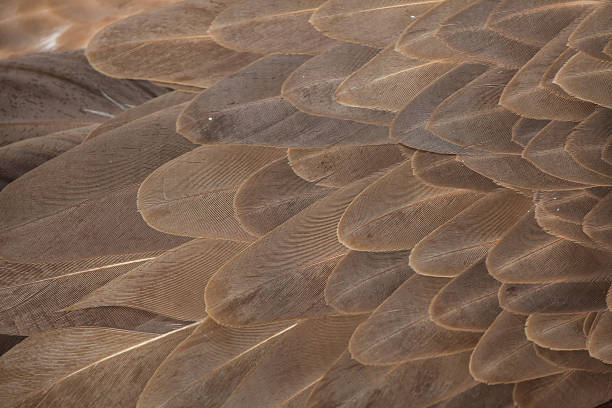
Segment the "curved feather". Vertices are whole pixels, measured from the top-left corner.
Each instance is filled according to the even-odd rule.
[[[333,192],[334,189],[307,182],[295,174],[289,164],[287,158],[281,158],[262,168],[251,176],[241,184],[236,193],[234,200],[235,213],[242,227],[254,235],[258,236],[266,234],[313,203]]]
[[[520,68],[537,52],[538,48],[528,44],[508,38],[488,28],[487,24],[489,17],[504,0],[478,0],[444,21],[438,30],[437,36],[451,48],[468,55],[473,59],[484,61],[510,69]]]
[[[612,33],[609,23],[610,16],[612,16],[612,6],[606,2],[598,2],[597,6],[581,23],[572,34],[569,38],[568,44],[572,47],[595,58],[606,60],[611,58],[604,50],[609,40]]]
[[[588,335],[587,340],[587,348],[591,356],[609,364],[612,364],[612,346],[609,341],[612,331],[612,312],[608,311],[603,311],[596,319],[591,330]]]
[[[486,70],[486,66],[479,64],[463,63],[439,77],[426,87],[407,104],[402,109],[396,116],[391,126],[390,136],[400,142],[414,148],[439,153],[474,153],[479,151],[470,147],[457,145],[446,139],[442,139],[427,127],[431,116],[441,103],[456,92],[458,92],[479,76]]]
[[[538,47],[542,47],[576,19],[592,9],[598,3],[594,2],[555,0],[536,0],[510,1],[506,0],[500,3],[487,22],[487,26],[503,35]]]
[[[569,36],[577,26],[577,20],[563,30],[553,39],[540,49],[536,55],[519,70],[505,88],[500,98],[500,104],[518,114],[530,118],[543,120],[580,121],[592,113],[596,106],[588,102],[572,97],[557,85],[553,83],[552,79],[566,62],[574,55],[575,51],[567,48],[567,41]],[[542,28],[542,24],[531,24],[535,27]]]
[[[522,156],[541,170],[556,177],[565,179],[576,183],[596,185],[612,185],[612,177],[606,177],[588,170],[575,161],[569,153],[564,150],[566,138],[570,135],[577,123],[572,122],[562,122],[552,121],[539,132],[529,143],[523,151]]]
[[[414,175],[422,181],[427,184],[435,186],[471,190],[481,192],[490,192],[498,187],[489,179],[469,169],[465,165],[458,161],[454,155],[444,155],[418,150],[412,157],[412,167]]]
[[[268,53],[318,54],[326,51],[337,45],[337,41],[331,39],[318,32],[309,22],[311,15],[326,0],[258,0],[254,2],[233,2],[232,6],[221,12],[213,21],[208,31],[214,40],[225,47],[242,52]]]
[[[600,105],[605,107],[612,108],[612,97],[606,90],[609,86],[612,80],[612,60],[601,60],[587,55],[583,53],[578,53],[569,59],[557,73],[553,81],[569,94],[580,99]]]
[[[565,149],[574,159],[578,163],[590,170],[608,177],[612,177],[612,165],[606,162],[601,159],[601,152],[605,142],[609,136],[609,130],[612,125],[612,110],[600,108],[579,124],[568,137],[566,141]]]
[[[435,35],[440,25],[447,19],[473,3],[476,0],[445,0],[440,2],[423,14],[415,19],[411,24],[407,26],[398,39],[395,45],[396,51],[410,57],[429,59],[440,59],[457,57],[458,51],[450,47]]]
[[[94,258],[103,262],[114,263],[119,256],[123,261],[142,258],[142,254],[168,249],[185,242],[183,238],[172,237],[155,231],[145,224],[135,206],[137,188],[141,181],[159,165],[190,150],[194,146],[174,132],[174,122],[181,105],[160,111],[143,119],[134,121],[78,146],[34,169],[0,192],[0,201],[3,211],[0,215],[2,256],[18,262],[63,262],[70,261],[86,265]],[[45,197],[39,200],[30,200],[37,195],[41,185],[45,185]]]
[[[22,275],[19,281],[3,279],[0,289],[0,332],[15,335],[30,335],[49,330],[76,326],[107,327],[122,328],[132,330],[157,316],[155,314],[122,307],[93,308],[88,310],[71,311],[64,309],[86,295],[115,278],[124,274],[136,266],[142,264],[145,260],[135,260],[112,265],[107,265],[91,268],[81,269],[68,267],[53,274],[49,273],[52,265],[13,264],[8,262],[0,262],[0,269],[3,275]]]
[[[365,252],[349,251],[333,270],[327,282],[325,289],[325,296],[326,302],[341,313],[360,313],[369,312],[375,309],[407,279],[413,275],[413,270],[408,266],[409,251],[383,252]]]
[[[514,391],[514,399],[521,407],[532,408],[547,406],[564,407],[572,407],[576,406],[587,407],[594,407],[607,401],[612,397],[612,373],[595,373],[578,370],[563,373],[517,384]]]
[[[504,233],[516,223],[531,207],[531,201],[525,197],[506,189],[502,189],[488,194],[427,235],[415,245],[410,256],[410,264],[417,273],[425,275],[451,277],[456,276],[486,255],[489,249],[494,246]]]
[[[549,123],[550,121],[525,118],[521,117],[515,124],[512,129],[512,141],[524,147],[528,144],[533,137]]]
[[[479,193],[442,187],[435,187],[424,184],[412,174],[411,162],[406,162],[388,173],[363,191],[348,207],[338,226],[338,237],[343,244],[354,250],[385,251],[410,249],[428,234],[471,204],[481,196]],[[408,222],[410,229],[403,228]]]
[[[582,313],[580,314],[542,314],[538,313],[530,315],[527,319],[525,327],[525,332],[528,339],[538,345],[538,346],[554,350],[578,350],[586,348],[586,337],[583,332],[582,328],[586,315]]]
[[[315,391],[309,402],[312,407],[327,407],[325,400],[337,402],[337,408],[343,408],[354,407],[363,408],[371,406],[400,407],[407,405],[416,408],[422,408],[429,407],[445,399],[451,398],[477,385],[468,373],[467,366],[469,351],[446,356],[407,362],[393,367],[381,367],[361,366],[353,361],[345,359],[340,361],[323,379],[321,384],[329,384],[324,388]],[[340,387],[345,388],[337,395],[336,390]],[[349,382],[350,388],[344,386],[342,382]],[[358,378],[352,378],[353,372]],[[350,380],[346,381],[348,375]],[[359,371],[355,370],[356,365]]]
[[[88,45],[86,54],[93,67],[109,76],[145,79],[205,88],[230,75],[259,58],[257,54],[235,52],[217,44],[207,30],[216,16],[226,8],[240,2],[236,0],[206,1],[186,0],[141,13],[116,22],[106,27],[95,35]],[[175,65],[180,60],[180,66]]]
[[[405,27],[440,1],[424,0],[378,0],[374,1],[354,0],[329,0],[316,10],[309,21],[314,27],[329,37],[348,42],[354,42],[374,47],[383,48],[397,37]],[[364,26],[378,28],[375,30],[363,30]]]
[[[298,110],[288,101],[279,97],[273,97],[242,104],[238,104],[232,108],[217,112],[209,112],[203,116],[194,116],[203,120],[195,123],[193,130],[185,127],[186,119],[179,119],[178,131],[192,141],[202,144],[239,144],[296,147],[319,147],[339,145],[377,145],[390,143],[387,127],[319,116],[309,115]],[[211,119],[206,123],[207,118]]]
[[[96,128],[96,124],[88,126],[73,128],[56,132],[41,136],[29,138],[0,147],[0,188],[47,161],[71,149],[83,141],[92,130]]]
[[[514,402],[512,397],[513,385],[509,384],[491,385],[481,383],[442,403],[439,408],[462,408],[466,407],[475,408],[487,408],[491,407],[502,408],[514,408]]]
[[[202,146],[167,163],[156,170],[141,184],[138,195],[138,207],[145,221],[158,230],[178,235],[247,241],[251,241],[255,238],[242,228],[237,217],[233,204],[239,186],[259,169],[286,155],[285,149],[269,147],[236,145],[222,145],[218,146]],[[226,163],[232,163],[232,171],[220,171]]]
[[[395,112],[399,111],[416,97],[422,90],[447,72],[455,67],[455,63],[447,61],[434,61],[407,57],[395,51],[392,45],[390,45],[347,78],[339,85],[334,94],[335,99],[340,103],[349,106],[390,111]]]
[[[557,351],[535,346],[538,356],[562,368],[569,370],[581,370],[593,372],[612,372],[612,365],[606,364],[594,358],[590,357],[586,350],[562,351]]]
[[[83,407],[130,405],[135,404],[141,391],[156,368],[177,344],[185,338],[193,329],[195,325],[189,325],[161,335],[148,334],[114,329],[94,328],[75,328],[52,331],[30,337],[12,349],[0,359],[0,378],[2,378],[2,404],[8,407],[19,406],[35,406],[41,404],[48,407],[61,407],[67,404],[77,404]],[[24,355],[38,354],[36,359],[24,359]],[[39,372],[37,376],[31,377],[26,373]]]
[[[612,216],[610,213],[610,206],[612,203],[612,193],[608,193],[605,197],[600,200],[585,216],[583,220],[583,229],[586,234],[595,241],[610,249],[612,246]]]
[[[428,311],[430,302],[439,291],[448,283],[448,279],[427,277],[416,275],[407,280],[358,327],[352,337],[348,347],[352,357],[363,364],[374,365],[396,364],[405,361],[438,357],[472,349],[480,337],[480,333],[473,333],[462,331],[453,331],[436,325],[429,316]]]
[[[19,58],[0,61],[0,86],[4,95],[0,104],[0,147],[27,138],[43,136],[58,131],[87,126],[102,122],[125,110],[129,107],[143,103],[153,97],[163,94],[164,90],[158,87],[144,82],[113,79],[105,76],[92,69],[81,51],[64,51],[24,56]]]
[[[304,63],[289,76],[283,85],[282,96],[287,99],[297,108],[304,112],[309,114],[353,120],[360,122],[381,125],[388,125],[393,118],[393,113],[383,110],[365,109],[343,105],[334,100],[334,93],[339,85],[350,75],[377,55],[379,50],[374,48],[353,44],[342,44]]]
[[[549,235],[540,228],[531,211],[507,233],[495,247],[490,250],[487,259],[487,267],[492,276],[503,283],[537,283],[610,281],[610,266],[612,266],[612,257],[610,253],[589,248]],[[531,273],[537,267],[538,274]]]
[[[319,379],[345,349],[348,339],[354,328],[363,318],[359,316],[341,317],[333,316],[324,318],[304,320],[297,323],[279,323],[241,328],[230,328],[221,326],[208,319],[197,328],[192,335],[179,345],[150,380],[138,402],[138,407],[179,407],[183,408],[207,406],[242,407],[246,406],[263,407],[277,406],[294,397]]]
[[[197,239],[170,250],[152,260],[136,267],[94,291],[66,310],[77,310],[103,306],[122,306],[145,310],[178,319],[191,321],[200,320],[206,317],[204,297],[204,289],[211,276],[224,264],[236,254],[247,247],[246,243],[232,241],[205,239]]]
[[[485,331],[501,311],[497,298],[498,290],[501,284],[489,275],[483,259],[447,283],[434,297],[429,306],[429,315],[436,324],[452,330],[477,331]]]
[[[518,153],[523,149],[512,141],[512,128],[519,118],[516,114],[499,105],[499,99],[506,84],[513,76],[515,71],[498,68],[491,68],[444,100],[435,110],[432,114],[426,128],[443,139],[460,146],[499,153]]]
[[[586,187],[582,184],[576,183],[552,176],[541,171],[527,160],[517,155],[503,154],[484,154],[476,155],[460,154],[457,158],[469,168],[501,185],[508,186],[518,189],[543,190],[543,191],[560,190],[572,190]]]
[[[581,313],[601,310],[605,308],[605,299],[610,283],[606,281],[598,282],[566,282],[531,284],[503,284],[499,291],[499,303],[503,309],[516,314],[551,313]]]
[[[337,240],[337,224],[346,207],[354,197],[370,183],[372,179],[364,179],[337,191],[321,199],[258,240],[226,264],[215,274],[206,287],[206,299],[207,311],[215,320],[231,325],[240,325],[330,314],[334,310],[324,302],[324,293],[325,282],[335,266],[348,250]]]
[[[526,337],[524,329],[526,317],[514,315],[506,311],[502,311],[481,338],[473,352],[470,361],[470,372],[476,380],[490,384],[521,382],[562,372],[563,370],[538,357],[532,344]]]
[[[376,146],[347,146],[331,147],[323,149],[310,149],[290,148],[288,152],[289,161],[292,169],[298,176],[309,182],[324,186],[337,187],[344,186],[375,173],[389,170],[401,163],[412,154],[412,150],[398,144],[394,145],[389,144]]]
[[[207,139],[217,140],[221,138],[224,131],[216,125],[223,117],[225,112],[231,113],[239,106],[275,97],[280,95],[283,82],[295,69],[308,60],[309,56],[297,55],[270,55],[257,60],[230,76],[218,82],[200,94],[186,107],[177,120],[177,131],[195,143],[201,143]],[[240,126],[254,126],[247,121]]]

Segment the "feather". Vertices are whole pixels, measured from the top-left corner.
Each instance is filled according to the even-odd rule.
[[[446,356],[407,362],[396,367],[392,370],[380,381],[370,389],[366,390],[366,396],[359,399],[361,403],[359,407],[375,406],[424,408],[442,400],[455,396],[475,386],[475,382],[467,370],[467,364],[469,357],[469,351]]]
[[[440,1],[424,0],[378,0],[374,1],[354,0],[329,0],[316,10],[309,21],[315,28],[327,36],[346,42],[354,42],[380,48],[384,47],[395,39],[405,27]],[[363,30],[364,26],[378,28],[375,30]]]
[[[417,273],[425,275],[451,277],[456,276],[486,255],[488,251],[501,237],[511,227],[531,208],[531,201],[525,197],[508,190],[502,189],[488,194],[430,233],[414,246],[410,258],[410,264]]]
[[[345,350],[316,385],[307,403],[307,408],[326,408],[330,407],[339,408],[360,407],[365,389],[369,389],[375,384],[384,378],[385,374],[389,373],[393,370],[394,366],[365,366],[352,359],[349,352]]]
[[[585,215],[590,211],[599,200],[593,197],[585,190],[577,190],[575,191],[538,193],[535,198],[536,203],[535,212],[536,219],[538,223],[544,230],[550,234],[576,242],[586,246],[596,246],[590,237],[583,232],[583,223]]]
[[[470,361],[470,372],[477,381],[493,384],[521,382],[562,372],[563,370],[538,357],[532,344],[526,337],[524,329],[526,317],[515,315],[503,310],[480,339],[473,352]]]
[[[489,179],[469,169],[465,165],[458,161],[454,155],[444,155],[418,150],[412,157],[412,167],[414,175],[423,182],[429,185],[441,187],[446,187],[470,190],[481,192],[490,192],[498,187]]]
[[[582,184],[572,182],[552,176],[541,171],[527,160],[517,155],[505,154],[483,154],[477,155],[459,154],[458,159],[468,167],[478,173],[489,178],[498,184],[518,189],[543,190],[543,191],[560,190],[571,190],[586,187]]]
[[[565,91],[569,94],[580,99],[600,105],[608,108],[612,108],[612,97],[607,91],[612,83],[612,60],[601,60],[587,55],[583,53],[577,53],[566,62],[557,73],[553,82],[557,84]]]
[[[50,265],[13,264],[6,262],[0,263],[3,275],[22,275],[19,280],[10,281],[3,279],[0,288],[0,332],[15,335],[30,335],[48,330],[81,325],[132,329],[153,318],[153,314],[120,307],[98,308],[85,311],[70,311],[62,310],[84,296],[143,262],[137,260],[113,266],[109,265],[91,269],[62,271],[48,277],[44,277],[44,272],[49,272]],[[27,279],[24,275],[30,275]]]
[[[396,51],[410,57],[438,60],[437,59],[455,58],[459,52],[455,49],[451,48],[436,35],[438,28],[446,20],[475,1],[476,0],[444,0],[434,5],[431,9],[419,16],[409,25],[405,29],[398,39],[395,45]]]
[[[612,347],[609,340],[612,333],[612,312],[608,311],[603,311],[596,319],[593,324],[593,326],[587,337],[587,348],[591,356],[609,364],[612,364]]]
[[[536,222],[531,211],[507,233],[489,252],[487,258],[487,269],[494,278],[504,283],[536,283],[609,281],[612,264],[612,254],[602,251],[585,247],[550,235],[543,231]],[[537,274],[531,272],[537,268]]]
[[[435,110],[432,114],[426,128],[443,139],[460,146],[500,153],[517,153],[521,151],[521,147],[512,141],[512,128],[519,117],[498,104],[500,96],[506,84],[514,74],[513,70],[492,68],[444,100]]]
[[[405,361],[438,357],[472,349],[480,337],[480,333],[448,330],[435,324],[428,315],[429,304],[436,294],[448,283],[448,279],[426,277],[415,275],[407,280],[356,329],[349,344],[349,349],[353,358],[363,364],[372,365],[384,365],[395,364]]]
[[[456,67],[456,63],[445,61],[432,61],[407,57],[395,51],[392,45],[384,49],[376,56],[348,77],[339,85],[334,94],[335,99],[340,103],[349,106],[398,112],[409,103],[426,87],[450,70]]]
[[[484,61],[510,69],[520,68],[537,52],[538,48],[504,36],[487,27],[488,18],[504,0],[478,0],[444,21],[440,26],[436,35],[451,48],[467,55],[472,59]]]
[[[297,108],[307,114],[353,120],[365,123],[381,125],[388,125],[393,118],[393,113],[388,111],[345,106],[337,102],[333,96],[338,86],[351,74],[377,55],[379,50],[374,48],[353,44],[342,44],[304,63],[289,76],[283,85],[282,96],[287,99]]]
[[[606,44],[609,42],[612,32],[609,22],[612,15],[612,5],[606,2],[598,2],[597,6],[581,23],[571,35],[568,42],[569,46],[587,54],[592,57],[604,60],[609,60],[610,56],[605,51]]]
[[[492,407],[501,408],[514,408],[514,402],[512,397],[513,389],[513,385],[509,384],[489,385],[481,383],[457,395],[442,403],[439,408],[462,408],[466,407],[475,408],[488,408]]]
[[[435,80],[417,95],[398,113],[391,126],[390,136],[400,142],[414,148],[439,153],[474,153],[479,151],[470,147],[457,145],[446,139],[441,138],[429,129],[428,124],[431,116],[440,104],[456,92],[458,92],[479,76],[486,70],[486,66],[480,64],[464,63],[452,69]]]
[[[605,299],[610,283],[606,281],[594,282],[570,282],[527,284],[503,284],[499,290],[499,301],[502,308],[515,314],[552,313],[582,313],[601,310],[605,308]]]
[[[41,136],[29,138],[0,147],[0,188],[47,161],[69,150],[82,142],[93,129],[95,129],[96,125],[73,128],[56,132]]]
[[[408,263],[409,251],[383,252],[364,252],[350,251],[338,264],[332,272],[326,284],[325,293],[326,302],[341,313],[360,313],[369,312],[375,309],[407,279],[414,274]]]
[[[103,73],[110,76],[152,80],[205,88],[236,72],[261,57],[257,54],[232,51],[216,43],[208,30],[216,16],[226,8],[240,2],[236,0],[220,0],[212,2],[207,1],[185,0],[160,8],[141,13],[116,22],[106,27],[95,35],[88,45],[85,53],[93,67]]]
[[[289,75],[302,64],[308,60],[309,56],[295,55],[271,55],[262,58],[245,67],[238,72],[218,82],[197,96],[180,115],[177,121],[177,131],[187,138],[195,143],[201,143],[205,140],[210,139],[216,141],[222,137],[223,129],[216,126],[219,120],[223,120],[224,113],[231,114],[237,107],[258,101],[263,101],[280,95],[282,84]],[[254,126],[251,124],[245,123],[240,126]]]
[[[521,407],[529,408],[550,407],[594,407],[609,400],[612,396],[612,372],[603,374],[577,370],[556,375],[520,383],[515,386],[514,399]]]
[[[26,338],[25,336],[15,336],[4,334],[0,334],[0,357],[20,342]]]
[[[172,91],[141,104],[126,110],[103,122],[90,132],[85,141],[88,141],[105,133],[125,125],[133,121],[155,113],[155,112],[178,105],[186,103],[193,99],[194,94],[178,91]]]
[[[582,122],[571,132],[566,141],[565,149],[574,159],[578,163],[592,171],[608,177],[612,177],[612,165],[602,160],[601,155],[602,148],[609,135],[609,130],[612,125],[612,110],[602,108],[597,110]]]
[[[583,331],[584,335],[588,337],[589,334],[592,329],[594,324],[598,317],[602,312],[602,311],[597,312],[593,311],[588,313],[583,323]]]
[[[325,283],[333,269],[347,250],[338,240],[336,230],[339,219],[351,200],[373,180],[364,179],[339,190],[316,202],[257,241],[227,263],[215,274],[206,287],[206,300],[207,312],[217,321],[230,325],[242,325],[323,315],[332,313],[333,309],[325,303],[324,294]]]
[[[327,37],[316,30],[309,22],[311,15],[326,0],[258,0],[254,2],[236,2],[217,16],[212,23],[208,32],[216,42],[224,46],[241,52],[302,54],[318,54],[326,51],[340,43]]]
[[[545,314],[537,313],[529,316],[526,322],[525,331],[527,338],[538,346],[556,350],[578,350],[586,348],[586,337],[582,330],[585,317],[585,313],[577,314]]]
[[[512,129],[512,141],[524,147],[530,142],[532,138],[550,122],[550,121],[525,118],[521,117],[515,124]]]
[[[433,187],[422,183],[412,173],[411,162],[406,162],[388,173],[363,191],[348,207],[338,226],[338,237],[343,244],[354,250],[387,251],[410,249],[428,234],[478,199],[482,194],[470,191],[439,187]],[[406,224],[411,225],[410,229],[403,228]]]
[[[60,52],[36,54],[8,60],[0,61],[0,85],[3,95],[0,105],[0,147],[27,138],[43,136],[58,131],[87,126],[101,122],[133,105],[138,105],[154,97],[165,93],[163,89],[146,83],[109,78],[92,69],[81,51],[66,51]]]
[[[593,372],[612,372],[612,365],[606,364],[594,358],[590,357],[586,350],[562,351],[557,351],[535,346],[538,356],[558,366],[567,370],[583,370]]]
[[[157,335],[113,329],[97,328],[73,328],[57,330],[31,336],[12,349],[0,359],[1,397],[2,404],[7,407],[22,406],[34,406],[42,404],[46,407],[61,407],[70,404],[82,407],[134,405],[140,392],[156,368],[178,343],[182,341],[193,329],[192,324],[161,335]],[[36,352],[37,359],[23,358]],[[40,373],[34,377],[29,376],[33,372]]]
[[[277,406],[280,408],[302,408],[306,407],[306,404],[314,388],[318,382],[317,381],[301,391],[296,395],[285,401],[280,405]]]
[[[179,407],[183,408],[209,406],[238,407],[264,407],[277,406],[294,397],[319,379],[345,349],[348,339],[354,328],[363,318],[359,316],[341,317],[336,316],[305,320],[295,323],[279,323],[241,328],[230,328],[221,326],[208,319],[197,328],[192,335],[179,345],[150,380],[138,402],[138,407]]]
[[[375,145],[392,143],[388,138],[388,128],[345,120],[309,115],[298,110],[288,101],[279,97],[272,97],[238,105],[231,109],[210,113],[206,116],[195,116],[203,120],[195,125],[193,133],[185,129],[184,120],[179,120],[178,130],[190,140],[203,144],[247,144],[292,147],[317,147],[339,145]],[[210,119],[206,125],[202,124],[206,117]]]
[[[177,235],[246,241],[251,241],[255,238],[242,228],[236,214],[233,203],[239,186],[259,169],[287,155],[285,149],[269,147],[236,145],[223,145],[219,146],[202,146],[167,163],[155,170],[142,184],[138,193],[138,207],[145,221],[158,230]],[[219,171],[219,166],[232,162],[232,171]]]
[[[610,206],[612,203],[612,192],[610,192],[595,205],[585,216],[583,220],[583,230],[590,238],[607,248],[612,250],[612,215],[610,212]]]
[[[71,306],[66,310],[78,310],[104,306],[121,306],[145,310],[178,319],[192,321],[200,320],[206,317],[204,297],[204,289],[211,276],[230,258],[248,246],[241,242],[206,239],[197,239],[170,250],[152,260],[140,265],[121,275],[88,295]]]
[[[341,187],[378,172],[386,172],[401,163],[412,154],[412,150],[399,145],[359,146],[347,146],[331,147],[323,149],[309,149],[291,148],[288,152],[289,161],[292,169],[298,176],[305,180],[322,186]]]
[[[234,200],[235,213],[242,227],[251,234],[258,236],[266,234],[313,203],[333,192],[334,189],[307,182],[294,173],[286,157],[273,162],[257,171],[242,183],[236,192]]]
[[[123,126],[76,147],[29,172],[0,192],[0,243],[2,256],[15,262],[72,262],[93,267],[90,262],[94,257],[104,264],[132,260],[142,258],[144,254],[172,248],[186,241],[182,238],[173,237],[157,232],[146,225],[135,207],[137,188],[141,181],[159,165],[190,150],[194,146],[174,132],[174,121],[182,106],[167,109]],[[31,200],[39,194],[41,184],[45,186],[45,198]]]
[[[522,116],[543,120],[580,121],[592,113],[596,106],[590,103],[572,97],[551,81],[559,70],[576,52],[567,48],[567,39],[577,25],[577,21],[563,30],[552,40],[538,51],[536,55],[519,70],[505,88],[500,98],[500,104],[506,108]],[[541,24],[535,24],[539,29]]]
[[[577,124],[573,122],[562,122],[552,121],[539,132],[529,143],[523,151],[522,156],[536,166],[540,170],[556,177],[565,179],[576,183],[596,185],[612,185],[612,177],[606,177],[588,170],[575,161],[569,153],[564,150],[565,142],[566,139],[571,133]]]
[[[556,36],[562,30],[577,18],[583,15],[594,7],[593,2],[556,0],[518,0],[510,1],[506,0],[501,2],[489,18],[487,26],[507,37],[538,47],[542,47]]]
[[[485,331],[501,311],[497,298],[498,290],[501,284],[492,278],[488,273],[483,259],[453,279],[436,294],[429,305],[429,314],[431,319],[440,326],[453,330],[476,331]]]

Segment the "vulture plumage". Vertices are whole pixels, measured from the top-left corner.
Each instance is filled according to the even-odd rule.
[[[10,0],[0,13],[0,280],[0,407],[15,408],[612,408],[612,3],[608,0],[177,0],[119,1]]]

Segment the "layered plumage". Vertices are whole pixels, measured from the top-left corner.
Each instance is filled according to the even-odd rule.
[[[93,71],[79,51],[39,54],[0,62],[0,80],[6,84],[0,107],[0,182],[0,271],[1,313],[0,402],[5,407],[377,407],[590,408],[610,406],[612,395],[612,8],[609,1],[511,0],[222,0],[185,0],[139,13],[109,25],[95,35],[84,52],[90,65],[113,79]]]

